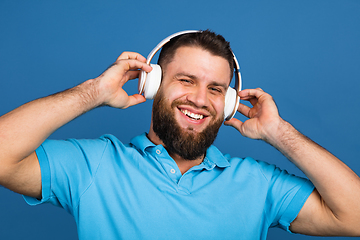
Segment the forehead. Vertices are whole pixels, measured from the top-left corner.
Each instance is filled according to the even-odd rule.
[[[208,51],[203,49],[199,47],[193,47],[185,46],[177,49],[171,61],[165,66],[164,73],[171,75],[182,73],[194,76],[200,79],[224,82],[229,85],[230,81],[231,73],[228,61],[223,57],[214,55]]]

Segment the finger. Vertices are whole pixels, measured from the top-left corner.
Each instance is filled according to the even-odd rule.
[[[123,52],[117,59],[117,61],[121,60],[132,59],[138,60],[142,62],[146,62],[146,58],[141,55],[141,54],[134,52]]]
[[[127,71],[140,69],[146,71],[146,72],[150,72],[152,69],[153,68],[149,65],[143,62],[133,59],[130,59],[126,60],[122,60],[114,64],[120,66],[124,69],[123,70]]]
[[[237,111],[246,117],[250,118],[250,115],[249,115],[251,108],[241,103],[240,102],[237,110]]]
[[[262,90],[261,88],[256,88],[258,89],[247,89],[240,92],[239,93],[240,98],[241,100],[245,100],[250,102],[252,106],[254,106],[260,102],[266,101],[266,99],[272,99],[271,95],[270,95]]]
[[[256,88],[258,89],[246,89],[239,92],[239,95],[242,100],[247,100],[255,98],[259,98],[261,95],[265,93],[261,88]]]
[[[130,96],[129,96],[127,104],[124,108],[124,109],[138,104],[142,103],[146,101],[146,98],[143,96],[139,94],[135,94]]]
[[[235,128],[236,129],[241,133],[241,129],[243,122],[235,118],[233,118],[229,120],[224,122],[224,125],[230,126]]]
[[[127,72],[126,75],[126,79],[129,80],[138,78],[139,76],[140,71],[138,70],[131,70]]]

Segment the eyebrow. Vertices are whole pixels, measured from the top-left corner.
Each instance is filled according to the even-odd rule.
[[[182,77],[187,77],[194,80],[198,80],[200,79],[196,76],[188,73],[180,72],[175,75],[175,78],[178,79]],[[215,81],[212,81],[210,84],[210,85],[217,86],[224,88],[225,90],[230,86],[226,84],[222,84]]]

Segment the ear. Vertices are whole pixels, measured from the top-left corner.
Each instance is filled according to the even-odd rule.
[[[161,81],[162,77],[162,71],[160,65],[154,64],[150,64],[152,68],[153,68],[151,72],[147,73],[146,79],[145,80],[144,93],[144,97],[147,99],[153,99],[155,96],[160,86]]]

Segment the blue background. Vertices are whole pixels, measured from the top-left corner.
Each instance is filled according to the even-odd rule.
[[[360,75],[359,71],[360,57],[360,0],[335,0],[301,0],[296,1],[278,0],[197,1],[193,0],[173,1],[78,1],[74,0],[50,1],[30,1],[0,0],[0,116],[26,102],[72,87],[88,79],[98,76],[124,51],[136,51],[146,56],[158,42],[174,32],[190,29],[211,29],[225,36],[240,62],[244,88],[262,88],[274,97],[283,117],[303,133],[329,150],[360,174],[360,151],[358,122],[360,102],[358,94],[360,87]],[[20,196],[0,186],[0,239],[77,239],[75,223],[71,216],[62,209],[48,205],[28,207]],[[132,137],[149,129],[152,100],[126,110],[111,109],[107,107],[96,109],[67,124],[54,133],[50,138],[95,138],[106,133],[112,133],[125,142],[129,141]],[[240,157],[248,156],[267,161],[298,175],[304,175],[274,149],[263,142],[244,138],[231,127],[223,126],[215,143],[223,152]],[[314,239],[308,236],[292,235],[278,229],[271,229],[268,239]],[[137,92],[137,80],[125,85],[129,94]]]

